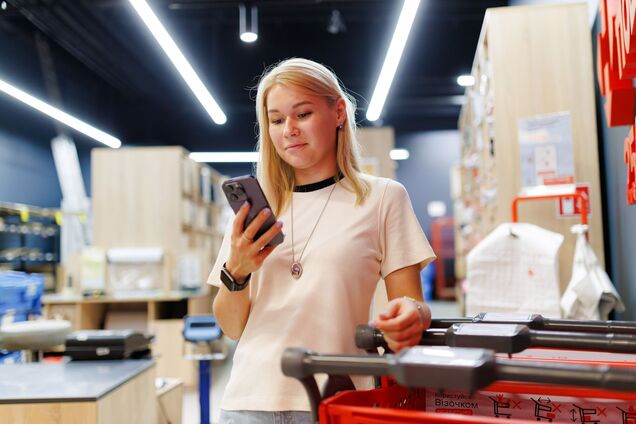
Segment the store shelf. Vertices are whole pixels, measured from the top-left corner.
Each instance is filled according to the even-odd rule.
[[[576,181],[590,184],[590,241],[600,261],[604,262],[602,220],[592,64],[592,53],[586,7],[582,4],[561,4],[495,8],[487,10],[472,68],[475,86],[467,88],[458,124],[462,139],[460,163],[454,173],[454,205],[456,258],[456,273],[459,278],[465,278],[465,255],[498,224],[512,220],[510,209],[513,198],[519,194],[521,186],[520,146],[518,140],[518,123],[520,119],[568,111],[571,118],[573,163]],[[570,279],[575,240],[568,230],[579,218],[558,218],[554,202],[522,205],[524,220],[565,235],[566,239],[561,249],[559,264],[562,290]]]

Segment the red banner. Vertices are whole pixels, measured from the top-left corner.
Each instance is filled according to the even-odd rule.
[[[604,106],[607,122],[610,127],[630,125],[631,129],[624,143],[624,160],[627,165],[627,204],[636,204],[636,184],[635,179],[636,157],[636,143],[634,139],[636,132],[636,128],[634,124],[636,94],[633,80],[636,76],[636,0],[601,0],[600,5],[601,31],[598,35],[596,64],[598,81],[601,93],[605,98]]]

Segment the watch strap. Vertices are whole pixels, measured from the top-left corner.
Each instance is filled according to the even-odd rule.
[[[224,285],[231,291],[241,291],[247,287],[251,276],[249,273],[244,282],[238,283],[236,280],[226,267],[226,264],[224,263],[221,270],[220,278]]]

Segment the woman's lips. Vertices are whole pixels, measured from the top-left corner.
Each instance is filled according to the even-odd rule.
[[[307,143],[296,143],[298,144],[293,144],[286,147],[286,151],[295,151],[300,149],[307,145],[305,144]]]

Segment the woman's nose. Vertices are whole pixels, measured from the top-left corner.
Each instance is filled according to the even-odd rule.
[[[293,136],[297,135],[298,131],[298,130],[295,124],[292,120],[288,118],[288,119],[285,120],[284,131],[284,136],[287,137]]]

